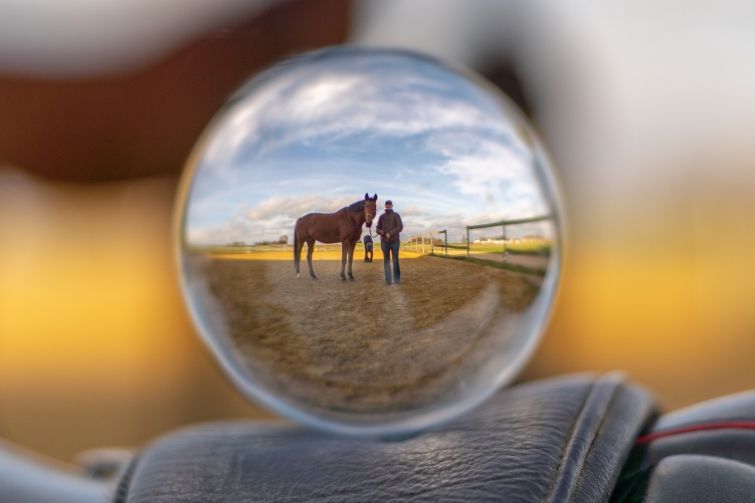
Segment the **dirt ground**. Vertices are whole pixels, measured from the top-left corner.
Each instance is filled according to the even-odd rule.
[[[478,254],[473,254],[472,257],[504,263],[516,266],[522,266],[532,270],[536,270],[545,271],[550,260],[550,256],[539,255],[517,254],[487,253],[482,253]]]
[[[539,278],[462,261],[426,256],[401,259],[402,284],[387,286],[384,280],[382,259],[377,252],[373,263],[354,262],[355,281],[343,282],[340,278],[340,261],[322,260],[313,262],[319,279],[308,278],[304,260],[301,278],[296,277],[291,260],[257,260],[235,256],[205,257],[202,261],[210,288],[224,310],[229,332],[247,361],[250,374],[270,388],[311,406],[333,411],[380,412],[400,411],[435,400],[455,387],[463,376],[486,360],[491,347],[485,340],[512,336],[518,320],[538,292]]]

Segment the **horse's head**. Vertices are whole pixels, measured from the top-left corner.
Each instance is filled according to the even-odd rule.
[[[365,193],[364,204],[364,214],[366,226],[370,228],[373,220],[376,214],[376,209],[377,193],[371,198],[368,193]]]

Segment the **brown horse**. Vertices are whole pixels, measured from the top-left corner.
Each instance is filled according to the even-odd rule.
[[[362,225],[366,224],[369,229],[376,214],[377,193],[372,197],[365,193],[364,199],[345,207],[334,213],[310,213],[301,217],[296,221],[294,233],[294,264],[297,278],[300,274],[300,258],[303,245],[306,241],[308,247],[307,260],[311,277],[317,279],[312,267],[312,256],[316,240],[323,243],[335,243],[340,242],[342,246],[342,259],[341,276],[342,280],[346,281],[345,268],[348,258],[348,276],[350,280],[354,280],[352,269],[353,254],[356,243],[361,239]]]

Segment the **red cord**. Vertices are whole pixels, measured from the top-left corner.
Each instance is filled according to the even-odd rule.
[[[637,445],[641,445],[649,443],[659,438],[699,431],[726,429],[755,430],[755,421],[723,421],[721,422],[716,422],[699,424],[653,432],[649,434],[638,437],[635,443]]]

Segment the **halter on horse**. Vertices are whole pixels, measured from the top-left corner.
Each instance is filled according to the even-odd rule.
[[[311,278],[317,279],[312,264],[312,258],[315,242],[330,243],[342,242],[341,278],[346,281],[345,267],[348,260],[348,279],[353,280],[352,268],[353,254],[356,243],[361,239],[362,227],[365,223],[369,229],[376,214],[377,193],[372,197],[365,193],[364,199],[356,202],[333,213],[310,213],[301,217],[296,221],[294,233],[294,263],[296,274],[300,276],[300,259],[303,243],[307,243],[307,261]]]

